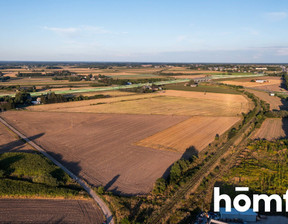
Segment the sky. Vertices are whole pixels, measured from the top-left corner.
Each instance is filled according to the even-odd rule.
[[[162,0],[26,0],[0,0],[0,61],[86,61],[141,62],[230,63],[288,63],[288,1],[283,0]]]

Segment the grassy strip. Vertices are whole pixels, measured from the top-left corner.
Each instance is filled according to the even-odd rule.
[[[239,92],[235,90],[225,86],[213,85],[205,85],[201,84],[196,87],[184,86],[183,82],[179,84],[168,85],[166,86],[167,90],[174,90],[189,91],[204,92],[229,94],[240,94]]]
[[[65,172],[39,153],[13,152],[8,152],[6,153],[0,154],[0,196],[20,196],[31,197],[35,196],[46,197],[62,197],[66,198],[87,196],[87,194],[83,192],[83,189],[70,178]]]
[[[55,198],[59,197],[70,198],[79,197],[80,195],[79,193],[80,187],[74,187],[75,189],[70,188],[63,186],[52,187],[45,184],[36,183],[30,182],[26,180],[15,180],[8,178],[1,178],[0,181],[0,196],[3,197],[33,197],[42,197]]]

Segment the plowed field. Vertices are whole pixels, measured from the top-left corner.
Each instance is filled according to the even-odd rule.
[[[269,118],[264,121],[261,127],[255,134],[254,138],[257,138],[270,140],[287,137],[288,131],[288,119],[273,118]]]
[[[36,199],[0,199],[0,223],[56,223],[84,223],[99,224],[103,223],[104,219],[101,211],[95,203],[91,200],[58,200]]]

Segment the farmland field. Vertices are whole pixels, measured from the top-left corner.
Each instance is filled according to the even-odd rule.
[[[196,116],[189,119],[163,131],[149,137],[138,142],[137,145],[142,146],[149,147],[157,149],[164,150],[176,151],[184,153],[188,148],[192,146],[198,151],[200,151],[205,148],[208,144],[214,140],[216,134],[221,135],[227,130],[235,123],[240,120],[240,118],[234,117],[200,117]]]
[[[92,184],[97,186],[101,184],[107,189],[126,194],[142,194],[147,193],[151,190],[155,180],[163,175],[168,167],[182,156],[182,153],[163,151],[133,145],[132,144],[157,133],[187,119],[189,117],[177,116],[141,115],[99,114],[58,113],[14,111],[10,111],[2,114],[1,116],[23,133],[29,136],[40,134],[44,134],[34,141],[40,145],[48,151],[53,156],[60,161],[77,175],[79,175]]]
[[[183,83],[178,83],[180,84],[175,84],[167,85],[167,89],[170,90],[188,91],[192,92],[196,92],[217,93],[234,94],[239,94],[239,92],[230,88],[222,86],[212,86],[199,84],[197,87],[184,86]]]
[[[222,81],[222,83],[233,85],[240,85],[246,87],[253,88],[261,90],[272,91],[283,91],[282,87],[281,89],[281,84],[282,82],[281,77],[269,77],[265,76],[267,77],[248,78],[236,79],[234,80]],[[266,80],[269,82],[259,83],[255,82],[251,82],[251,80],[255,80],[256,79],[261,79]]]
[[[245,90],[253,94],[262,100],[265,101],[270,104],[270,109],[273,110],[287,109],[288,107],[288,102],[286,101],[281,100],[279,97],[275,96],[271,96],[266,92],[249,89],[247,89]]]
[[[106,113],[137,114],[175,115],[194,116],[194,115],[209,116],[232,116],[236,116],[243,112],[247,112],[251,107],[247,99],[241,95],[209,93],[188,92],[178,91],[167,91],[164,93],[142,94],[121,97],[106,99],[89,100],[89,101],[63,103],[51,105],[43,105],[30,107],[29,110],[34,111],[72,112]]]
[[[268,118],[262,124],[260,129],[258,129],[254,136],[254,138],[257,138],[269,140],[269,141],[272,140],[280,138],[284,138],[287,137],[288,125],[288,119],[282,118],[284,119],[278,118]]]
[[[11,132],[1,123],[0,124],[0,153],[16,151],[23,150],[31,150],[31,147],[19,139]]]
[[[37,199],[0,199],[0,222],[3,223],[84,223],[99,224],[103,223],[104,219],[101,211],[93,200],[59,200]]]

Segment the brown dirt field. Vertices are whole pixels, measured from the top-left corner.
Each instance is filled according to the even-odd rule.
[[[27,108],[31,111],[71,112],[105,113],[122,114],[145,114],[170,115],[193,116],[201,115],[202,116],[231,116],[233,117],[238,115],[242,112],[247,112],[251,106],[248,100],[241,95],[229,94],[208,93],[204,94],[203,92],[175,91],[172,90],[162,93],[142,94],[113,98],[84,101],[63,103],[48,105],[39,105]]]
[[[249,89],[247,89],[245,90],[253,94],[262,100],[265,101],[270,104],[270,110],[274,110],[287,109],[288,107],[288,103],[285,103],[285,101],[281,101],[281,99],[279,97],[275,96],[271,96],[266,92]]]
[[[1,123],[0,124],[0,153],[18,151],[20,150],[29,151],[33,149],[27,144],[20,140]]]
[[[134,143],[173,126],[187,119],[187,117],[175,116],[140,115],[98,114],[64,113],[31,112],[22,111],[9,111],[1,114],[5,119],[20,131],[29,136],[44,134],[40,137],[35,139],[35,142],[42,146],[53,156],[60,161],[72,171],[86,180],[87,182],[97,186],[101,184],[106,188],[115,192],[126,194],[143,194],[147,193],[152,189],[154,182],[166,172],[167,168],[182,156],[181,153],[157,150],[149,148],[134,145]]]
[[[101,211],[95,203],[91,200],[58,200],[36,199],[0,199],[0,222],[3,223],[70,223],[84,223],[99,224],[103,223],[104,219]]]
[[[138,142],[137,145],[147,147],[163,150],[167,150],[176,151],[184,153],[189,147],[193,146],[198,152],[205,148],[210,143],[214,140],[216,134],[221,135],[240,119],[236,117],[198,117],[196,116],[182,122],[174,126],[156,134],[149,137]]]
[[[288,119],[274,118],[269,118],[264,121],[260,129],[258,129],[254,136],[255,139],[258,139],[257,138],[270,140],[287,137],[288,125]]]
[[[286,92],[288,91],[280,87],[282,86],[278,84],[273,84],[275,85],[271,85],[259,86],[253,88],[266,91],[270,91],[274,92],[272,91],[281,92]]]

